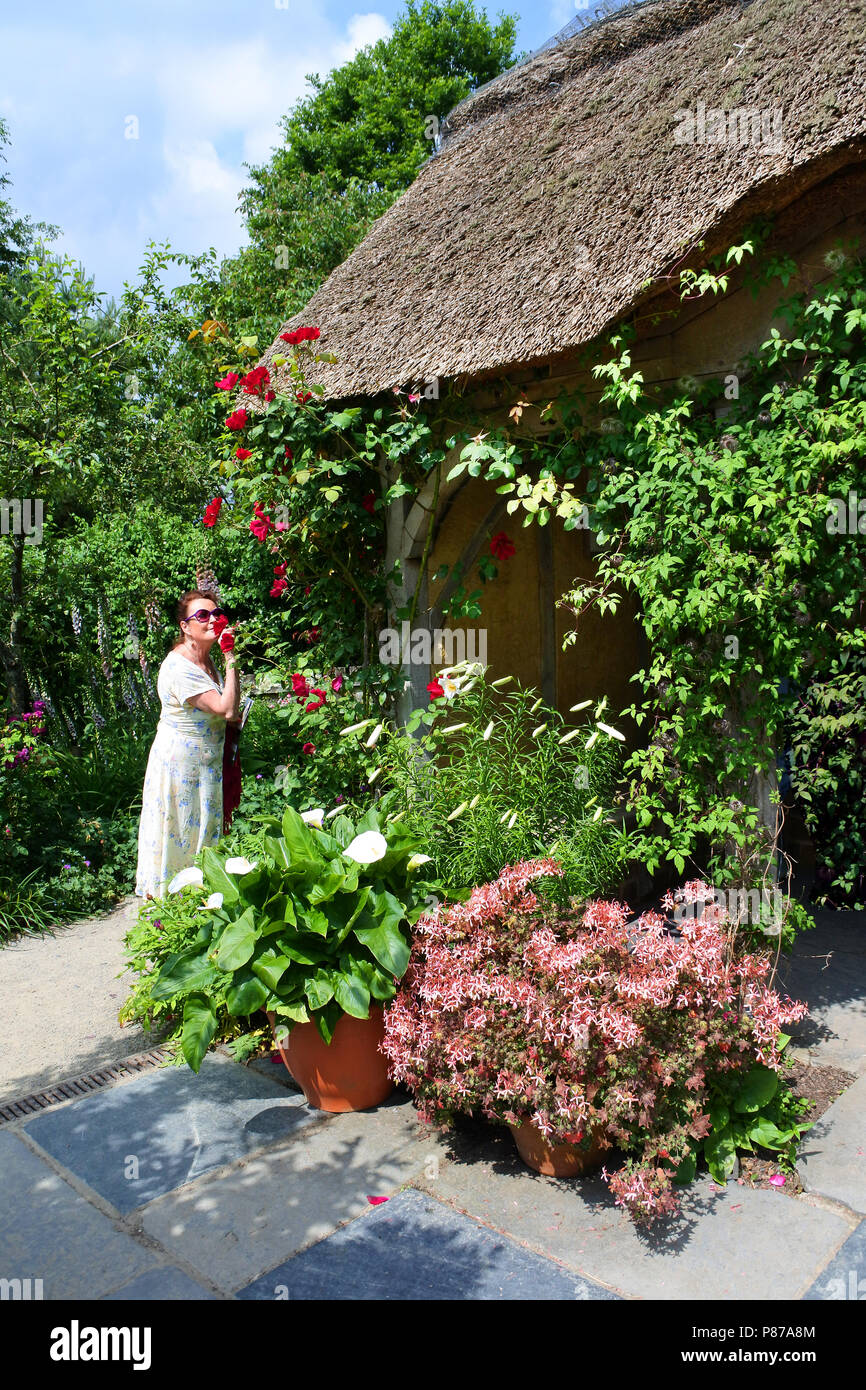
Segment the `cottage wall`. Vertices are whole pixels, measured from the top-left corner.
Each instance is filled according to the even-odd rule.
[[[547,528],[523,527],[521,512],[498,521],[490,530],[504,530],[516,547],[515,555],[499,564],[499,577],[482,590],[483,618],[451,624],[485,629],[491,677],[512,673],[523,683],[539,687],[563,711],[579,700],[607,695],[614,710],[629,704],[637,692],[629,677],[644,664],[647,655],[633,605],[624,605],[616,615],[601,618],[593,613],[583,619],[576,644],[563,653],[562,642],[571,617],[554,602],[577,578],[591,577],[594,569],[590,536],[578,530],[566,533],[556,521]],[[866,165],[858,163],[842,170],[802,197],[793,196],[777,220],[772,246],[776,255],[791,255],[800,269],[785,292],[778,281],[754,296],[741,272],[735,272],[729,294],[714,303],[709,297],[683,304],[672,290],[663,291],[637,313],[632,359],[647,383],[661,391],[676,383],[688,390],[688,379],[719,379],[719,421],[731,407],[724,394],[724,376],[744,373],[744,357],[768,338],[779,299],[828,278],[837,263],[840,244],[845,255],[866,247]],[[590,373],[591,364],[605,355],[603,342],[593,350],[477,383],[471,397],[481,428],[508,423],[507,410],[519,399],[544,404],[561,391],[579,390],[596,403],[601,389]],[[444,493],[429,568],[431,576],[442,565],[454,566],[472,543],[496,502],[495,486],[473,478]],[[432,603],[443,588],[431,584]],[[610,412],[596,410],[596,424]],[[730,233],[725,245],[738,240]]]

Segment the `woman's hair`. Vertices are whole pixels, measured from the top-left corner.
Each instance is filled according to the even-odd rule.
[[[179,599],[176,612],[176,623],[179,628],[181,620],[185,620],[188,616],[186,610],[191,599],[205,599],[219,606],[219,601],[214,591],[195,589],[185,592]],[[181,638],[175,641],[173,649],[182,644],[182,632]]]

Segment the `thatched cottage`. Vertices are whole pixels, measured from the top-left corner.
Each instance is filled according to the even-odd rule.
[[[631,357],[648,382],[663,384],[686,378],[722,377],[767,337],[779,287],[754,296],[735,278],[728,296],[680,302],[678,274],[733,244],[756,213],[773,215],[772,248],[797,260],[801,285],[826,278],[839,238],[863,241],[866,223],[866,0],[646,0],[557,39],[461,103],[444,122],[440,146],[412,184],[286,328],[314,322],[337,361],[318,373],[329,399],[359,398],[437,381],[441,403],[453,392],[472,398],[481,419],[504,424],[515,401],[546,402],[563,389],[581,388],[596,401],[601,390],[588,369],[602,358],[606,331],[628,317],[637,330]],[[470,565],[494,532],[505,529],[517,547],[484,597],[488,660],[495,674],[513,672],[564,708],[577,699],[607,692],[614,706],[630,700],[628,677],[640,663],[640,633],[630,614],[588,620],[575,647],[560,650],[567,619],[554,602],[576,577],[592,572],[592,534],[549,527],[521,529],[491,485],[464,475],[441,489],[430,575],[443,563]],[[423,540],[426,496],[419,505],[393,509],[390,554],[404,556],[407,585],[414,584]],[[433,627],[443,597],[432,584],[422,604]],[[413,669],[414,695],[421,695],[430,673]],[[284,345],[277,342],[263,358],[279,381],[271,360]]]

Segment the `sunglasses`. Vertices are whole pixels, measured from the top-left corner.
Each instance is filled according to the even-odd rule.
[[[205,624],[211,620],[227,616],[221,608],[216,608],[212,610],[201,609],[187,615],[186,621],[194,619],[200,623]]]

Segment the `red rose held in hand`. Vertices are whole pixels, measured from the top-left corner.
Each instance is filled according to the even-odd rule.
[[[222,616],[213,620],[213,627],[215,635],[219,637],[228,625],[228,619],[224,616]]]
[[[223,653],[227,654],[234,650],[235,640],[233,633],[229,630],[224,630],[219,637],[219,644]]]

